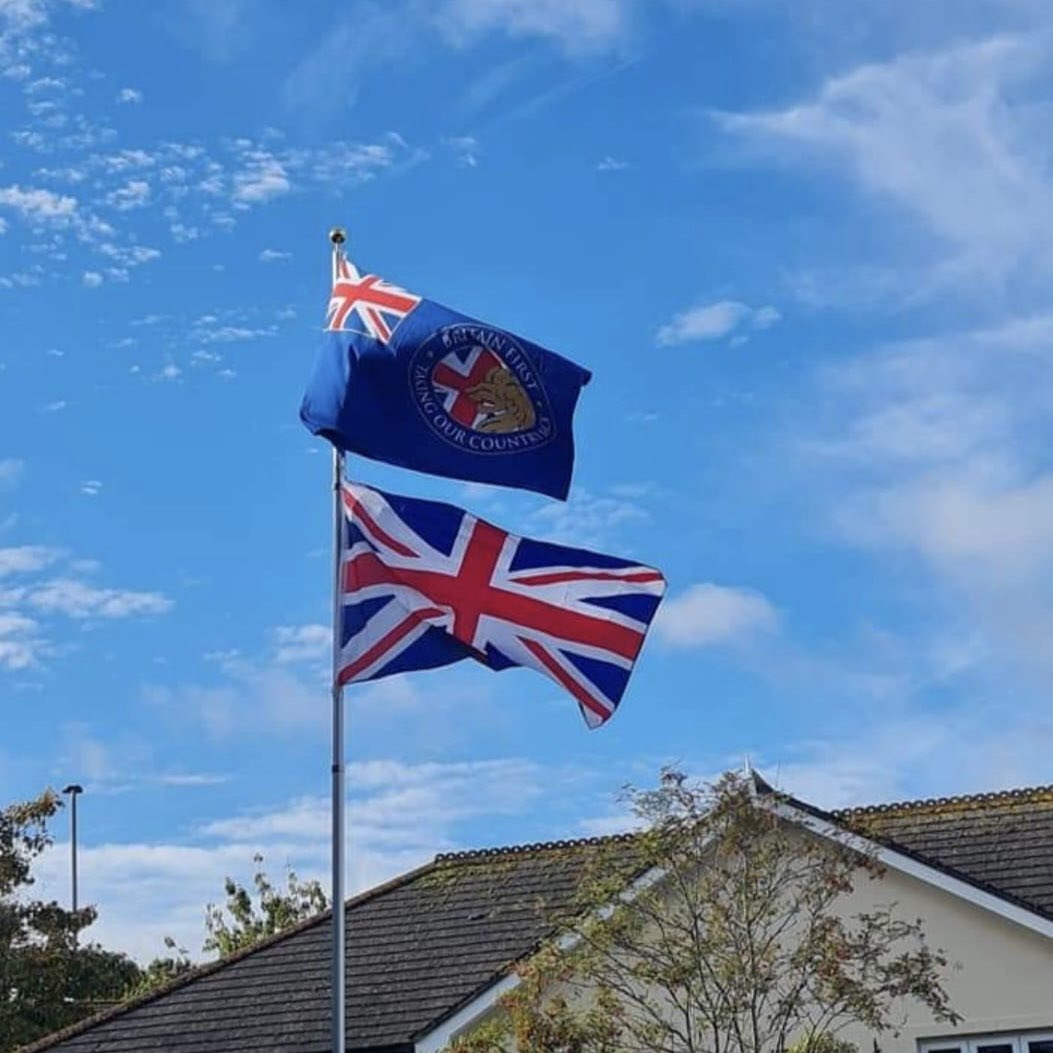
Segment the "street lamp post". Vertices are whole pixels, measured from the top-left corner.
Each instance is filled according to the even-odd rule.
[[[64,788],[62,792],[70,796],[71,804],[71,888],[72,910],[76,914],[78,907],[78,881],[77,858],[77,796],[83,793],[83,787],[78,784],[70,784]]]

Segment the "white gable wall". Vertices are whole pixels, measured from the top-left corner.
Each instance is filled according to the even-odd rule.
[[[1013,1030],[1053,1030],[1053,940],[908,874],[889,869],[880,881],[861,880],[843,907],[849,913],[870,909],[877,903],[895,903],[898,917],[923,919],[929,946],[943,948],[951,965],[944,981],[954,1009],[966,1019],[957,1029],[933,1022],[929,1016],[914,1009],[900,1038],[877,1037],[882,1053],[913,1053],[918,1039]],[[858,1030],[844,1034],[864,1053],[872,1052],[874,1036]]]

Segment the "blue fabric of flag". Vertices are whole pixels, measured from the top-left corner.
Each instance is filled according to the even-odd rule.
[[[358,272],[343,259],[335,275],[327,329],[301,406],[300,417],[312,433],[323,436],[340,449],[428,474],[525,489],[564,500],[569,490],[574,461],[573,416],[580,391],[592,376],[588,370],[523,338]]]

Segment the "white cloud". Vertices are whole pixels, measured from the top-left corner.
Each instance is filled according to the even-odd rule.
[[[159,593],[95,587],[78,580],[65,578],[51,580],[35,586],[27,593],[26,602],[36,610],[80,618],[105,618],[110,619],[153,615],[163,613],[172,608],[172,601]]]
[[[819,806],[829,808],[988,791],[1044,783],[1049,776],[1042,745],[1053,732],[1053,724],[1045,698],[1033,705],[1020,697],[1013,706],[958,696],[933,714],[883,708],[879,713],[854,712],[849,728],[808,741],[789,742],[776,753],[764,751],[754,755],[755,762],[772,784]]]
[[[174,381],[179,379],[182,375],[182,371],[178,366],[173,363],[167,363],[161,370],[158,375],[159,379],[167,381]]]
[[[180,244],[192,241],[197,240],[203,235],[199,227],[187,225],[180,223],[176,223],[171,226],[170,231],[174,240]]]
[[[235,202],[241,204],[254,204],[261,203],[289,192],[292,186],[285,167],[278,159],[264,151],[252,151],[247,158],[247,166],[234,176],[232,197]]]
[[[1053,478],[1043,451],[1053,409],[1053,395],[1046,381],[1053,363],[1053,315],[1017,318],[990,328],[898,343],[825,371],[821,396],[832,408],[826,422],[809,424],[823,436],[802,445],[803,471],[829,485],[829,512],[840,538],[867,551],[908,560],[915,580],[927,582],[925,596],[941,620],[964,624],[980,641],[986,667],[1005,664],[1047,689],[1053,678],[1053,653],[1048,644],[1053,626]]]
[[[603,549],[616,540],[620,532],[631,525],[645,523],[650,519],[650,513],[636,500],[620,496],[595,494],[578,486],[571,494],[567,501],[562,503],[549,502],[529,515],[524,533],[541,539],[578,547]]]
[[[813,158],[843,171],[861,190],[884,199],[922,223],[927,237],[916,246],[916,259],[933,267],[928,281],[937,287],[967,277],[1005,278],[1018,265],[1035,265],[1047,272],[1053,260],[1053,191],[1047,153],[1035,134],[1045,108],[1021,88],[1048,68],[1047,40],[1039,33],[1029,39],[1001,36],[925,54],[906,54],[886,63],[867,64],[827,80],[813,98],[785,109],[747,114],[717,114],[725,129],[762,147],[776,149],[790,164]],[[933,264],[933,234],[943,241],[943,256]],[[915,296],[918,275],[908,275]]]
[[[755,309],[739,301],[723,300],[709,304],[693,307],[676,315],[671,322],[660,327],[656,335],[658,346],[674,346],[697,341],[716,340],[747,328],[766,329],[781,318],[775,307],[767,306]]]
[[[209,323],[197,325],[193,334],[194,338],[206,343],[231,343],[251,341],[275,335],[276,330],[272,327],[264,328],[256,328],[238,325],[214,325],[214,318]]]
[[[222,785],[230,781],[230,776],[216,773],[174,772],[160,774],[156,778],[161,785],[179,787],[192,787]]]
[[[132,179],[109,193],[106,199],[106,203],[120,211],[126,211],[143,207],[149,202],[151,193],[150,184],[144,179]]]
[[[267,248],[260,252],[258,257],[261,262],[274,262],[291,258],[291,253]]]
[[[50,413],[55,412],[59,412],[67,408],[68,404],[65,399],[57,399],[40,407],[41,412],[45,412]]]
[[[123,88],[118,93],[116,100],[118,104],[137,104],[141,103],[143,99],[143,95],[142,91],[132,88]]]
[[[0,576],[15,574],[31,573],[44,568],[55,562],[61,554],[58,550],[43,546],[35,545],[24,545],[24,546],[0,548]]]
[[[778,624],[778,614],[770,602],[760,593],[750,590],[720,586],[710,583],[698,583],[678,595],[666,598],[655,617],[654,630],[659,639],[672,646],[689,648],[738,643],[752,638],[759,633],[774,631]]]
[[[316,660],[324,657],[332,649],[332,629],[328,626],[317,624],[309,624],[295,627],[283,626],[274,629],[275,653],[275,660],[282,663],[306,660]]]
[[[17,31],[24,31],[44,24],[48,21],[50,10],[57,5],[49,0],[0,0],[0,17],[8,28]],[[94,9],[97,0],[65,0],[72,7],[84,10]]]
[[[596,166],[596,170],[600,172],[606,172],[621,171],[629,168],[629,163],[625,161],[617,159],[610,155],[606,155]]]
[[[629,3],[624,0],[575,0],[574,4],[560,0],[445,0],[438,13],[440,24],[447,34],[457,40],[496,30],[515,36],[539,36],[557,41],[568,50],[575,51],[606,47],[623,39],[629,28]]]
[[[102,487],[102,483],[97,480],[86,480],[80,484],[80,492],[85,495],[93,497],[98,495],[101,491]]]
[[[180,841],[93,843],[88,836],[81,844],[81,873],[90,876],[90,897],[101,915],[89,935],[108,946],[124,949],[143,961],[161,952],[163,936],[171,935],[197,955],[204,937],[204,905],[221,899],[224,876],[247,880],[255,853],[260,852],[272,877],[280,879],[283,867],[290,864],[303,879],[319,878],[328,887],[329,800],[323,797],[302,797],[212,820]],[[579,771],[547,770],[532,762],[515,757],[415,764],[382,758],[348,765],[348,816],[355,849],[349,853],[348,891],[357,892],[429,860],[435,853],[475,844],[465,841],[466,832],[475,822],[516,824],[509,839],[514,840],[522,818],[548,797],[556,814],[567,785],[583,786],[586,777]],[[35,871],[41,895],[61,897],[67,879],[68,846],[60,843],[44,855]],[[542,835],[560,836],[559,818]]]
[[[103,277],[98,271],[85,271],[82,276],[82,284],[89,288],[96,288],[102,285],[104,281]]]
[[[35,666],[45,649],[45,645],[39,635],[39,627],[36,621],[23,615],[0,610],[0,667],[13,671],[24,670]]]
[[[0,206],[7,206],[19,212],[27,219],[33,221],[43,221],[64,224],[72,219],[77,210],[77,200],[70,196],[58,194],[45,189],[33,188],[24,189],[17,185],[0,188]]]
[[[464,167],[474,168],[478,166],[480,155],[480,147],[477,139],[469,135],[450,137],[443,140],[444,144],[454,151],[458,164]]]

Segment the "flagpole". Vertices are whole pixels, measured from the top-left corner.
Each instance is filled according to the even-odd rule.
[[[332,1026],[331,1039],[332,1053],[345,1053],[346,1031],[346,947],[345,888],[346,834],[345,817],[345,778],[343,690],[338,678],[341,636],[341,585],[343,528],[342,485],[344,470],[344,454],[334,445],[332,463],[333,515],[332,672],[331,692],[332,710],[332,840],[332,963],[331,976],[332,998]],[[347,237],[342,229],[334,228],[330,233],[334,278],[341,247]]]

